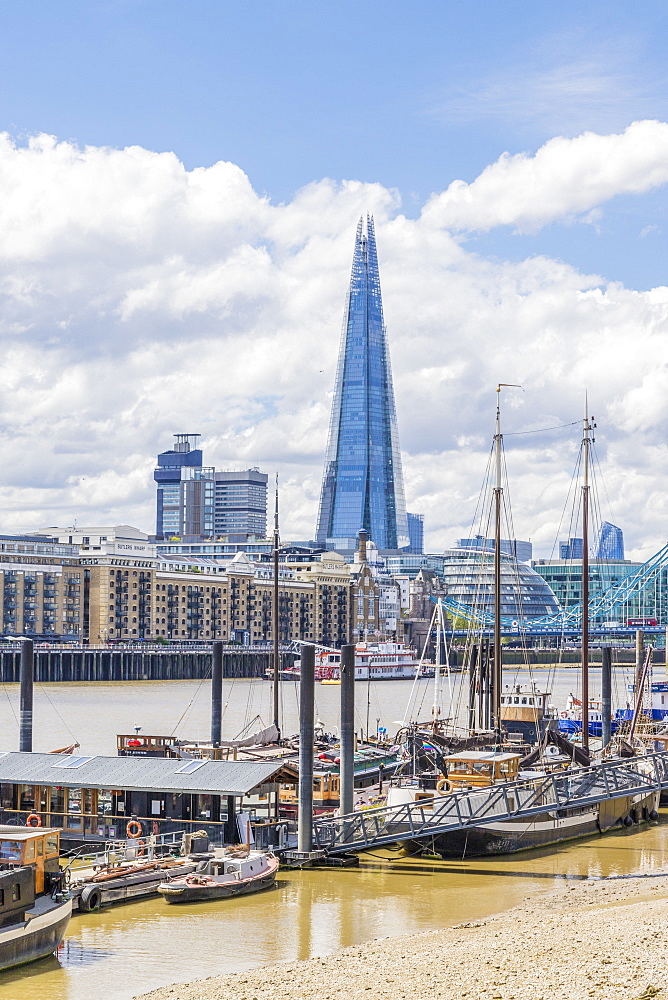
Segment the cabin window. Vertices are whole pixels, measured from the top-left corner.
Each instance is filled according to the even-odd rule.
[[[25,860],[30,861],[34,860],[35,856],[35,840],[30,840],[26,842]]]
[[[67,790],[68,800],[68,807],[67,812],[69,813],[67,824],[70,829],[80,829],[82,824],[81,813],[81,790],[77,788],[71,788]]]
[[[514,700],[514,704],[519,704],[519,697],[515,697]]]
[[[196,815],[197,819],[212,819],[212,796],[200,794],[195,796],[197,804]]]
[[[534,704],[534,700],[533,698],[529,698],[529,704],[532,705]]]
[[[521,704],[526,705],[527,703],[527,698],[523,696]]]
[[[19,809],[22,811],[33,812],[35,808],[34,786],[30,785],[21,785],[20,790]]]
[[[59,853],[59,838],[57,834],[48,834],[45,839],[46,855],[49,856]]]
[[[64,799],[64,789],[60,786],[51,786],[50,808],[52,814],[63,814],[65,810]],[[50,825],[61,825],[58,823],[53,823]]]
[[[44,851],[44,844],[43,837],[36,841],[37,847],[37,856],[42,858]]]
[[[12,890],[12,901],[20,901],[21,897],[21,888],[20,883],[14,883]]]
[[[3,840],[0,844],[0,858],[4,860],[20,860],[21,846],[20,841],[9,840]]]
[[[112,810],[111,797],[111,791],[100,789],[98,791],[98,804],[97,809],[98,815],[105,815],[110,814]]]

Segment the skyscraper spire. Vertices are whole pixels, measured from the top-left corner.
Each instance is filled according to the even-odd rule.
[[[406,547],[409,543],[396,415],[389,354],[386,341],[373,219],[367,215],[366,231],[361,217],[357,228],[351,278],[346,304],[316,536],[319,543],[338,549],[355,550],[357,532],[363,527],[379,550],[394,550]]]

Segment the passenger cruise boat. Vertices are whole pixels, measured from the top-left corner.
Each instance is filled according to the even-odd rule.
[[[407,647],[403,643],[392,641],[380,641],[373,643],[357,643],[355,650],[355,680],[385,680],[414,679],[421,665],[413,650]],[[315,680],[326,681],[340,680],[341,652],[334,650],[324,650],[316,652],[315,665]],[[433,667],[421,671],[421,676],[433,676]]]

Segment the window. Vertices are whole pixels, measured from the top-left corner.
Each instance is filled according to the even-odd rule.
[[[0,859],[7,860],[19,860],[21,852],[21,844],[19,841],[11,840],[4,840],[0,842]]]
[[[20,883],[15,883],[12,888],[12,901],[20,901],[21,897],[21,890]]]
[[[88,756],[77,756],[75,757],[71,757],[64,761],[58,761],[51,765],[52,767],[71,768],[77,768],[94,759],[94,757]]]

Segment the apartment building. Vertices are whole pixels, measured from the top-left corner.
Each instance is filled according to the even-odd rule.
[[[0,604],[3,635],[43,634],[80,636],[83,589],[77,546],[59,543],[56,539],[46,536],[32,536],[0,535]]]

